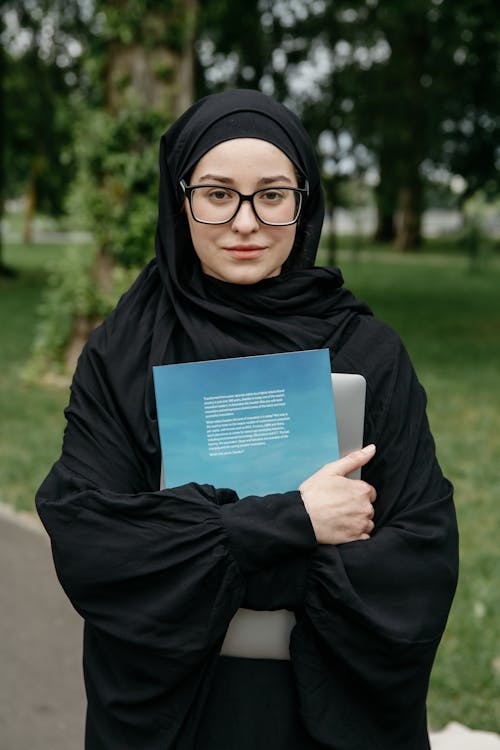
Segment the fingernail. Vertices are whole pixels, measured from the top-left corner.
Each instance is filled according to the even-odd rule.
[[[376,448],[375,444],[369,444],[362,449],[362,452],[368,455],[371,454],[375,453],[376,449]]]

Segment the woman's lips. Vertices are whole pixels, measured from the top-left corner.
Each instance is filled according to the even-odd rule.
[[[230,253],[231,257],[240,258],[244,258],[248,259],[260,256],[266,248],[265,246],[253,245],[244,245],[239,245],[232,246],[224,248]]]

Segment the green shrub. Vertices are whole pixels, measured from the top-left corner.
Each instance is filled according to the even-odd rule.
[[[119,298],[131,284],[138,272],[138,267],[125,268],[117,265],[112,269],[109,288],[104,291],[98,288],[93,276],[92,269],[96,254],[84,251],[80,248],[74,247],[66,252],[58,266],[49,275],[38,310],[38,317],[32,349],[33,355],[24,375],[29,378],[46,370],[63,372],[65,368],[65,353],[74,331],[76,321],[83,318],[90,328],[102,320],[114,307]]]

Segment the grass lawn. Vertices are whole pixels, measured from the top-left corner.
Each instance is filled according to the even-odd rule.
[[[480,274],[469,272],[467,259],[450,256],[449,262],[435,263],[424,258],[421,264],[399,259],[358,263],[351,261],[341,263],[347,285],[370,304],[375,313],[397,329],[408,347],[420,379],[428,392],[428,410],[442,468],[454,484],[461,541],[461,567],[458,591],[432,676],[428,703],[430,724],[435,729],[454,719],[474,727],[500,732],[500,561],[497,533],[500,516],[500,276],[500,270],[492,268]]]
[[[37,245],[30,247],[19,245],[7,245],[4,250],[4,262],[18,271],[18,275],[15,279],[0,278],[0,312],[2,323],[0,338],[0,359],[2,363],[0,370],[0,471],[2,478],[0,501],[23,510],[32,510],[34,493],[60,452],[62,433],[64,425],[62,411],[68,399],[68,389],[50,388],[24,383],[21,378],[21,372],[29,357],[37,309],[49,269],[56,267],[64,251],[64,245]]]
[[[435,730],[454,719],[474,727],[500,732],[500,632],[499,561],[497,536],[500,494],[500,268],[493,264],[481,273],[470,273],[466,259],[451,253],[446,257],[423,256],[420,261],[376,252],[376,260],[353,261],[350,253],[340,254],[346,284],[371,305],[377,315],[393,325],[402,335],[429,396],[429,414],[443,470],[455,484],[458,517],[461,531],[461,577],[455,602],[432,676],[429,697],[430,724]],[[6,247],[5,261],[20,270],[17,279],[0,279],[0,310],[3,323],[0,333],[1,368],[0,373],[0,473],[2,477],[0,500],[21,509],[32,509],[34,491],[59,453],[63,424],[62,409],[68,398],[67,389],[49,389],[23,383],[18,375],[29,355],[36,310],[49,264],[58,264],[63,246],[35,246],[31,248],[15,245]]]

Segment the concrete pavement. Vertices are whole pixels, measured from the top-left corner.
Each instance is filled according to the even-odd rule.
[[[0,516],[0,750],[83,750],[85,704],[81,660],[82,622],[69,603],[55,576],[48,539],[36,521],[18,521],[3,507]]]

